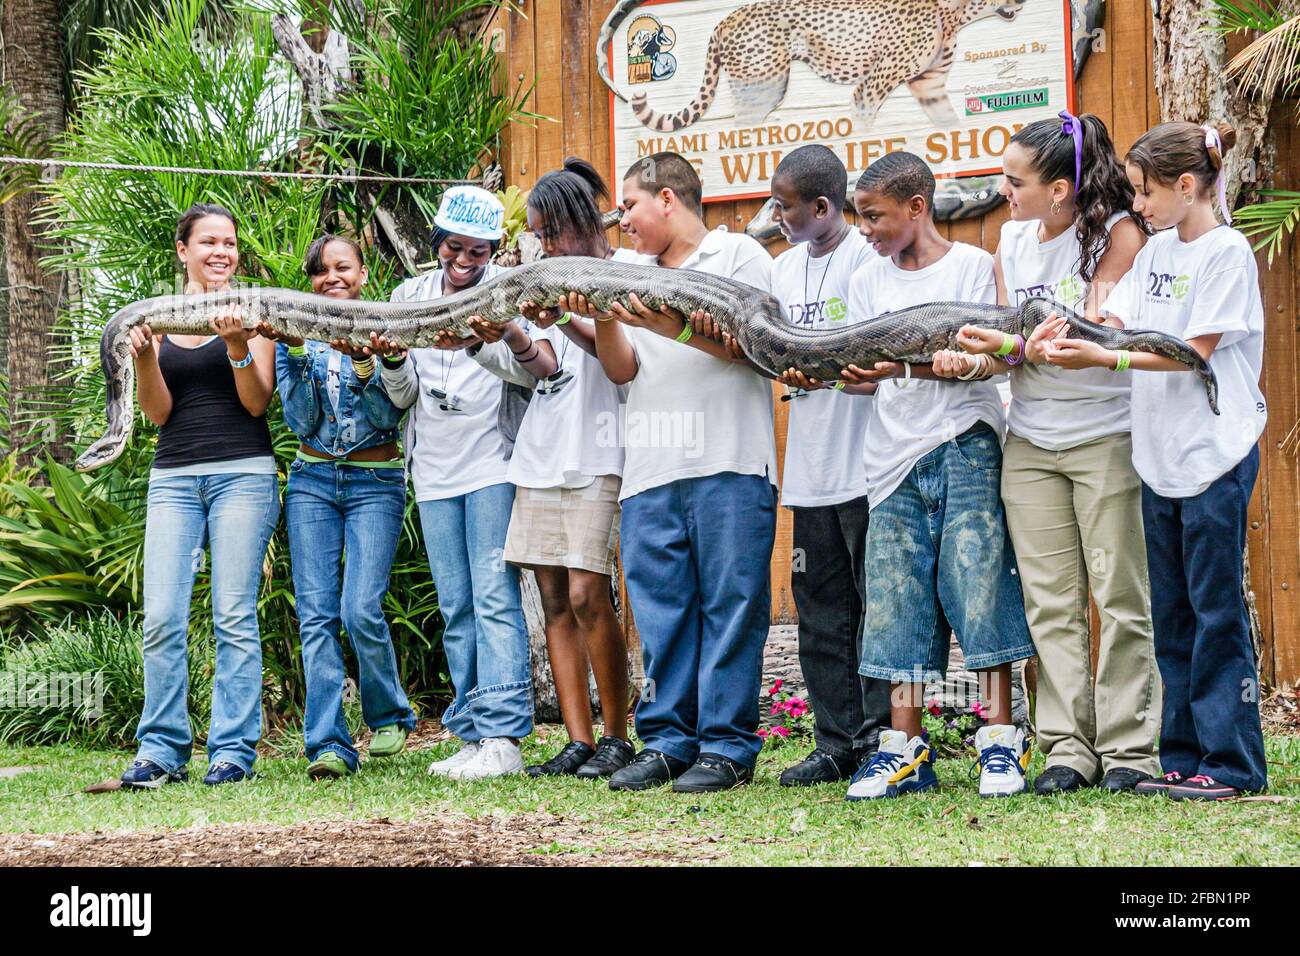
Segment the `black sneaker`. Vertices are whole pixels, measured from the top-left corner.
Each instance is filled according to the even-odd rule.
[[[211,786],[244,781],[251,778],[250,774],[234,763],[226,761],[222,761],[212,765],[203,779],[204,783]]]
[[[635,756],[635,749],[627,740],[607,735],[598,740],[594,755],[576,771],[576,776],[585,779],[607,778],[628,765]]]
[[[683,775],[690,767],[685,762],[653,749],[644,749],[633,758],[629,764],[612,774],[609,779],[610,790],[644,790],[664,785]]]
[[[558,754],[541,764],[528,766],[524,772],[531,777],[574,775],[596,752],[592,746],[582,741],[573,741],[563,748]]]
[[[137,759],[120,777],[122,787],[130,789],[157,789],[169,783],[182,783],[188,779],[188,771],[184,766],[173,772],[169,772],[159,765],[149,759]]]
[[[786,769],[779,777],[779,784],[786,787],[797,786],[805,786],[831,782],[840,782],[850,778],[856,768],[850,765],[852,761],[845,757],[838,757],[817,747],[803,761]]]
[[[701,753],[695,764],[674,782],[672,791],[682,793],[702,793],[728,790],[752,781],[753,769],[719,754]]]
[[[1144,781],[1152,779],[1150,774],[1132,768],[1122,767],[1116,767],[1106,772],[1099,785],[1100,789],[1111,792],[1125,792],[1134,791],[1138,785]]]
[[[1158,795],[1167,796],[1171,788],[1183,784],[1186,779],[1178,771],[1172,771],[1157,777],[1149,778],[1135,785],[1134,792],[1143,795]]]
[[[1208,775],[1196,775],[1170,787],[1167,794],[1170,799],[1178,801],[1187,800],[1215,801],[1228,800],[1242,796],[1244,792],[1240,789],[1218,781]]]
[[[1034,793],[1041,796],[1046,796],[1058,793],[1066,793],[1090,787],[1088,780],[1081,774],[1072,768],[1060,765],[1047,767],[1034,781]]]

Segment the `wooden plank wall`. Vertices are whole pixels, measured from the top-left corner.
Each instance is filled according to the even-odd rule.
[[[1265,634],[1262,669],[1269,681],[1300,681],[1300,501],[1300,466],[1293,429],[1300,415],[1297,388],[1297,347],[1300,336],[1300,252],[1292,241],[1270,271],[1260,259],[1268,328],[1264,386],[1270,405],[1269,424],[1261,445],[1261,472],[1251,510],[1250,542],[1253,586]],[[610,169],[609,97],[597,74],[592,43],[613,0],[520,0],[518,9],[498,16],[504,34],[503,71],[512,82],[537,82],[525,108],[548,117],[535,123],[515,123],[504,138],[502,156],[508,182],[527,189],[542,173],[559,167],[566,156],[581,156],[603,171]],[[1144,131],[1160,121],[1152,74],[1152,34],[1148,0],[1110,0],[1105,16],[1105,50],[1093,52],[1077,86],[1078,110],[1095,113],[1106,122],[1121,156]],[[774,623],[795,620],[789,586],[792,545],[789,512],[782,508],[772,566]],[[1300,142],[1289,106],[1279,109],[1275,121],[1280,188],[1300,189]],[[994,250],[1008,210],[1003,206],[980,219],[941,225],[946,236]],[[708,225],[741,229],[762,204],[760,200],[708,203],[705,216]],[[776,402],[778,449],[783,454],[787,403]]]

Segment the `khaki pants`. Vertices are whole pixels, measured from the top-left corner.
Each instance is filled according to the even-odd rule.
[[[1015,435],[1008,435],[1003,453],[1002,492],[1019,570],[1029,627],[1039,659],[1035,729],[1049,766],[1069,766],[1095,784],[1103,772],[1122,766],[1154,775],[1160,771],[1154,753],[1161,704],[1159,676],[1154,656],[1147,563],[1142,520],[1140,481],[1131,464],[1131,436],[1123,434],[1104,437],[1060,452],[1046,451]],[[1091,664],[1088,598],[1090,588],[1101,615],[1100,647],[1095,683]]]

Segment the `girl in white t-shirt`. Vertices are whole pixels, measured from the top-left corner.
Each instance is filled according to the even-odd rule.
[[[1131,464],[1128,379],[1103,369],[1071,372],[1046,364],[1041,333],[1022,344],[998,331],[967,326],[958,338],[967,352],[997,356],[1009,347],[1012,391],[1002,473],[1002,493],[1021,578],[1027,616],[1040,665],[1034,729],[1048,766],[1035,782],[1034,791],[1043,795],[1096,785],[1111,791],[1129,790],[1158,771],[1155,751],[1159,686],[1150,624],[1150,600],[1141,517],[1141,483]],[[1015,305],[1039,295],[1094,319],[1110,290],[1129,270],[1146,237],[1146,226],[1132,209],[1133,192],[1102,121],[1093,115],[1075,117],[1063,111],[1060,117],[1033,123],[1016,132],[1003,156],[1003,192],[1013,218],[1003,225],[995,263],[999,303]],[[1089,594],[1094,595],[1101,618],[1100,651],[1095,678],[1090,653]]]
[[[1139,253],[1132,268],[1107,299],[1103,309],[1128,327],[1151,329],[1185,339],[1209,364],[1218,379],[1219,414],[1215,414],[1197,377],[1172,360],[1153,354],[1111,350],[1079,340],[1049,338],[1047,361],[1064,368],[1132,370],[1132,462],[1143,483],[1143,518],[1150,578],[1156,656],[1165,689],[1159,752],[1164,776],[1138,784],[1138,792],[1166,794],[1175,799],[1224,799],[1266,787],[1266,767],[1258,706],[1258,675],[1241,587],[1247,510],[1258,469],[1258,441],[1266,420],[1266,406],[1259,388],[1264,330],[1257,266],[1248,242],[1241,234],[1217,222],[1214,207],[1216,189],[1224,217],[1230,222],[1222,179],[1223,154],[1236,142],[1232,127],[1163,123],[1141,136],[1126,158],[1126,173],[1136,192],[1133,208],[1159,233]],[[1057,321],[1047,335],[1060,335],[1064,324]]]
[[[507,477],[508,444],[502,428],[503,383],[465,353],[464,347],[483,347],[476,337],[458,343],[446,335],[436,348],[414,349],[399,369],[381,369],[395,405],[412,408],[405,433],[405,451],[444,624],[443,641],[455,698],[442,716],[442,724],[465,743],[455,755],[430,765],[430,773],[465,779],[493,777],[524,770],[518,741],[532,730],[532,691],[529,646],[516,570],[501,561],[515,489]],[[447,189],[435,220],[434,246],[441,268],[403,282],[393,293],[393,301],[432,300],[475,286],[500,271],[490,260],[501,238],[504,209],[494,195],[476,186]],[[550,344],[534,342],[519,323],[497,330],[474,318],[470,324],[502,339],[489,349],[510,348],[526,371],[547,358]]]
[[[626,765],[635,754],[626,734],[629,691],[627,645],[610,597],[619,527],[619,493],[625,452],[618,442],[603,440],[618,419],[622,390],[606,377],[595,352],[594,321],[561,309],[542,309],[525,304],[523,312],[534,328],[534,338],[548,342],[555,358],[531,369],[541,377],[520,427],[506,475],[517,488],[505,548],[505,561],[533,570],[542,599],[550,664],[569,743],[553,758],[525,770],[532,776],[574,775],[585,778],[606,778]],[[528,194],[527,221],[547,256],[588,256],[599,259],[638,260],[631,250],[612,250],[603,228],[596,199],[609,194],[596,169],[581,159],[569,158],[562,169],[542,176]],[[588,683],[589,666],[594,674],[602,710],[604,736],[595,741]]]

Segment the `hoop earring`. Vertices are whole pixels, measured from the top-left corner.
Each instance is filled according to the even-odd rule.
[[[1185,204],[1189,206],[1194,203],[1194,199],[1193,195],[1189,193],[1184,195],[1184,200]]]
[[[1058,201],[1054,201],[1051,207],[1051,213],[1054,215],[1058,215],[1061,210],[1061,205],[1059,199]]]

